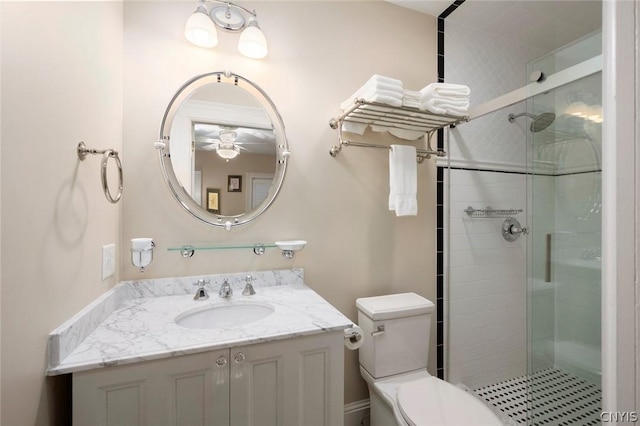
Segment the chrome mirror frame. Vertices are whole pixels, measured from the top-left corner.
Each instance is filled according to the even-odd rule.
[[[220,227],[230,230],[234,227],[246,224],[257,218],[269,208],[279,193],[285,178],[288,160],[290,153],[283,121],[275,105],[264,91],[257,85],[251,81],[237,74],[227,71],[215,71],[194,77],[185,83],[176,93],[171,100],[164,114],[160,128],[159,139],[154,145],[158,153],[158,157],[164,179],[172,195],[178,202],[191,216],[208,225]],[[231,216],[213,214],[195,202],[191,196],[178,181],[171,162],[171,146],[170,135],[172,123],[181,104],[199,88],[211,83],[226,84],[232,84],[245,90],[257,100],[265,110],[271,121],[276,138],[276,165],[273,182],[265,199],[257,208],[249,212]]]

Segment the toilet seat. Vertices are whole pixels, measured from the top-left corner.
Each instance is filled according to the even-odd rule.
[[[451,384],[435,377],[430,376],[400,384],[398,388],[396,397],[399,410],[405,421],[411,426],[437,425],[442,426],[458,426],[462,425],[469,426],[492,426],[503,425],[491,410],[470,394]]]

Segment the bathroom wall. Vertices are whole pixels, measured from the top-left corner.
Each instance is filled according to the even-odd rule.
[[[45,377],[47,333],[120,280],[119,270],[113,278],[101,281],[101,245],[120,242],[121,204],[112,205],[104,198],[100,182],[100,156],[90,156],[81,163],[76,154],[77,143],[83,139],[91,148],[114,148],[122,152],[122,2],[0,2],[2,76],[1,117],[2,122],[1,199],[2,210],[1,315],[2,426],[38,425],[68,425],[68,380],[64,377],[53,379]],[[132,166],[124,154],[123,164]]]
[[[527,227],[526,209],[528,201],[526,195],[527,123],[508,123],[507,115],[527,110],[523,102],[460,125],[448,132],[449,157],[438,161],[440,166],[453,168],[445,176],[445,193],[448,197],[448,221],[444,223],[448,230],[448,289],[444,291],[448,306],[446,324],[446,376],[448,380],[475,388],[526,373],[527,300],[526,295],[526,238],[509,243],[501,236],[502,218],[470,218],[462,211],[469,206],[481,210],[488,206],[498,209],[522,209],[523,213],[514,216]],[[445,29],[445,82],[468,84],[471,89],[471,107],[476,106],[523,86],[526,80],[526,63],[543,53],[540,49],[523,45],[515,40],[478,30],[451,21],[449,17]]]
[[[336,159],[329,156],[328,149],[337,142],[337,133],[328,126],[329,119],[340,113],[339,105],[375,73],[402,79],[408,89],[419,89],[436,80],[435,47],[435,18],[382,2],[264,2],[242,4],[257,11],[260,25],[269,40],[269,56],[263,61],[248,60],[237,53],[237,35],[219,32],[220,43],[216,49],[200,49],[183,40],[183,25],[195,5],[189,2],[125,2],[124,7],[124,154],[126,159],[121,260],[123,279],[134,279],[142,276],[130,263],[126,244],[132,237],[152,236],[157,244],[152,265],[145,272],[146,278],[275,268],[304,267],[307,284],[353,320],[357,319],[355,298],[395,292],[413,291],[434,300],[435,169],[433,159],[419,166],[419,216],[398,218],[388,211],[388,154],[382,150],[347,147]],[[259,84],[275,102],[284,121],[292,153],[284,186],[274,205],[255,222],[228,232],[196,222],[172,198],[162,179],[154,144],[165,108],[176,90],[192,76],[226,68]],[[279,251],[271,249],[263,256],[255,256],[251,250],[200,252],[188,260],[166,248],[191,243],[271,242],[282,239],[307,239],[308,245],[291,260],[284,259]],[[367,391],[358,369],[357,352],[346,351],[345,398],[347,403],[367,398]],[[369,142],[387,143],[391,142],[377,134],[365,136]],[[434,343],[428,366],[435,373]]]

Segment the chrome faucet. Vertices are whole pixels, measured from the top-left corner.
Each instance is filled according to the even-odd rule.
[[[223,283],[220,287],[218,293],[221,298],[229,298],[233,295],[233,291],[227,279],[224,279]]]
[[[205,300],[209,298],[209,296],[204,286],[209,283],[209,280],[199,279],[198,281],[193,283],[194,286],[198,286],[198,288],[195,295],[194,296],[194,300]]]
[[[246,284],[244,289],[242,293],[244,296],[248,296],[253,295],[256,293],[253,287],[252,282],[253,278],[251,275],[247,275],[246,278]]]

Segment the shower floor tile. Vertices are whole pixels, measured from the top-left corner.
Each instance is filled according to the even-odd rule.
[[[601,402],[601,392],[600,388],[573,375],[557,369],[547,369],[528,375],[519,377],[477,389],[473,392],[497,413],[508,416],[511,424],[523,424],[559,426],[572,425],[588,426],[600,424]]]

